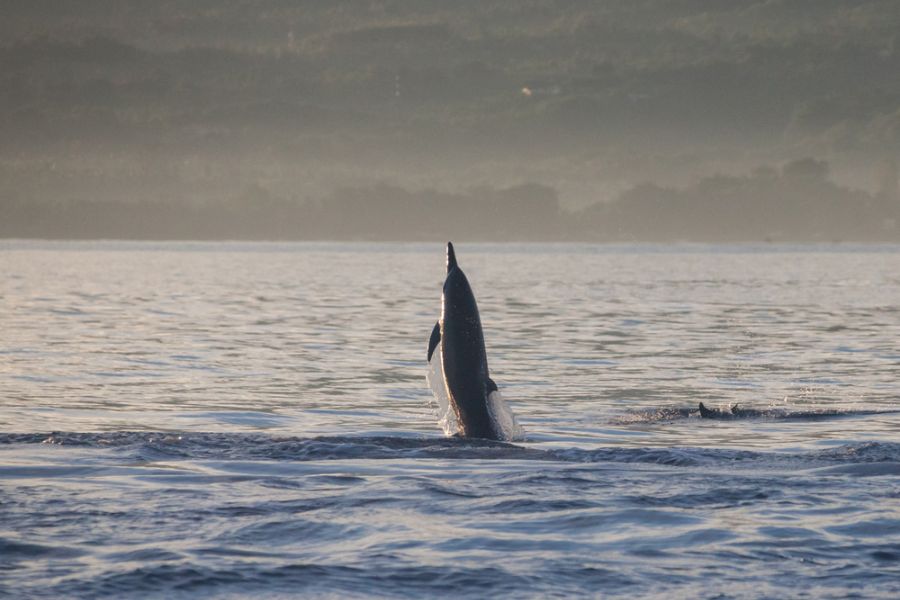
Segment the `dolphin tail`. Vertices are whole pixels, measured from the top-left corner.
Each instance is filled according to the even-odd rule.
[[[450,271],[458,266],[453,245],[452,242],[447,242],[447,273],[449,274]]]

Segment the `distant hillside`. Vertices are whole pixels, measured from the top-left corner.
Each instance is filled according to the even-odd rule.
[[[874,195],[841,187],[828,180],[828,166],[824,162],[808,159],[791,162],[780,169],[764,166],[748,176],[713,176],[681,190],[643,183],[625,192],[614,202],[595,204],[579,211],[562,210],[555,189],[535,183],[500,189],[479,186],[461,194],[430,189],[414,191],[383,184],[368,187],[342,188],[319,200],[303,202],[275,196],[262,187],[249,187],[224,201],[195,203],[150,201],[130,202],[112,201],[50,202],[34,199],[0,200],[0,237],[166,239],[349,240],[422,240],[534,241],[667,242],[789,241],[812,242],[859,241],[900,241],[900,198]]]
[[[782,164],[807,157],[829,161],[833,184],[877,195],[895,188],[900,134],[900,3],[891,0],[823,1],[793,0],[608,0],[604,2],[472,0],[375,0],[371,1],[203,0],[176,3],[129,0],[85,0],[74,3],[4,0],[0,27],[0,197],[6,202],[170,204],[188,206],[222,203],[240,190],[257,188],[294,204],[312,204],[349,188],[367,189],[381,182],[406,190],[438,189],[465,198],[473,187],[504,189],[532,182],[554,189],[564,212],[608,202],[645,182],[693,195],[692,183],[715,174],[745,174],[760,164]]]

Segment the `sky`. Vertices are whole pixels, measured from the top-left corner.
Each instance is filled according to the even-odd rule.
[[[758,178],[810,160],[825,165],[823,177],[851,202],[896,195],[900,125],[900,3],[890,0],[643,0],[502,2],[497,0],[329,2],[203,0],[157,2],[86,0],[76,3],[5,0],[0,29],[0,210],[20,220],[0,230],[2,236],[31,231],[33,206],[96,203],[159,203],[183,207],[286,203],[319,209],[363,190],[392,190],[415,198],[484,201],[539,188],[564,212],[604,211],[656,186],[681,197],[700,197],[715,178]],[[787,202],[803,203],[819,191],[795,187],[778,191]],[[892,231],[890,210],[873,221]],[[631,220],[652,217],[645,206]],[[575,235],[567,224],[559,235]],[[53,235],[65,235],[64,222]]]

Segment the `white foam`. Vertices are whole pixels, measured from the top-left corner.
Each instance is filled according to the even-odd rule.
[[[499,390],[489,393],[488,400],[488,411],[501,437],[505,441],[523,440],[524,435],[524,431],[517,422],[514,415],[508,405],[503,398]]]
[[[445,386],[442,370],[442,358],[440,344],[433,354],[426,373],[426,377],[428,384],[432,391],[433,397],[436,404],[436,410],[438,418],[438,423],[446,435],[451,436],[459,432],[459,428],[455,412],[450,404],[448,393]]]
[[[438,423],[446,435],[451,436],[456,434],[460,431],[456,415],[450,402],[448,393],[445,386],[442,370],[442,360],[440,347],[434,353],[427,369],[426,378],[432,393],[438,419]],[[511,410],[498,390],[489,394],[488,399],[488,412],[494,424],[502,439],[506,441],[521,440],[524,436],[524,431],[518,424]]]

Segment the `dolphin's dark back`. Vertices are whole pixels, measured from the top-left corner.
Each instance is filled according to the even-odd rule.
[[[461,434],[465,437],[499,439],[498,433],[488,410],[489,376],[484,339],[476,300],[466,277],[457,264],[452,244],[448,244],[448,273],[444,284],[441,326],[442,367],[449,394],[456,411]]]

